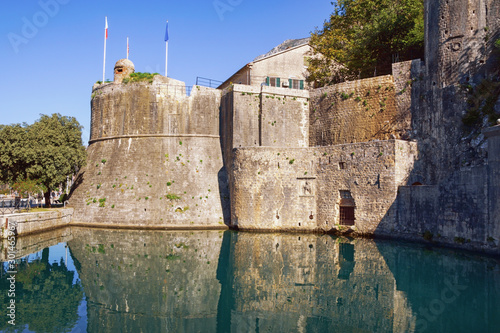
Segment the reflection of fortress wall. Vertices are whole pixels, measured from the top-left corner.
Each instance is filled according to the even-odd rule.
[[[87,165],[77,180],[77,188],[72,195],[70,202],[75,208],[74,220],[80,222],[98,222],[128,224],[176,224],[185,225],[196,224],[220,226],[224,222],[223,205],[228,195],[225,189],[226,183],[219,140],[219,114],[220,94],[217,90],[195,86],[190,97],[186,97],[184,83],[159,76],[155,76],[152,83],[129,83],[100,85],[94,88],[92,102],[92,126]]]
[[[21,258],[25,256],[42,250],[45,248],[64,242],[69,242],[73,237],[70,227],[65,227],[41,233],[38,233],[21,237],[16,237],[15,254],[15,258]],[[8,261],[9,245],[7,239],[2,239],[0,247],[2,250],[0,254],[0,261]]]
[[[403,331],[408,331],[413,323],[398,318],[406,314],[395,312],[395,281],[383,258],[372,241],[364,241],[359,243],[339,242],[328,236],[299,235],[247,234],[236,234],[231,243],[231,266],[233,273],[229,282],[233,291],[234,304],[230,319],[232,330],[243,330],[252,332],[279,331],[308,331],[309,325],[321,328],[325,331],[350,328],[354,331],[370,331],[376,327],[381,331],[391,331],[396,322]],[[401,312],[410,310],[399,306]],[[248,254],[253,255],[249,261]]]
[[[73,231],[75,237],[69,244],[73,256],[88,300],[89,314],[89,331],[120,331],[124,326],[128,332],[195,331],[215,331],[217,310],[220,291],[220,285],[216,278],[217,263],[222,239],[220,232],[197,232],[196,236],[183,232],[139,232],[91,230],[78,228]]]
[[[364,143],[302,149],[272,148],[243,148],[235,150],[234,163],[231,169],[231,196],[232,224],[243,229],[303,229],[311,230],[318,229],[329,230],[340,223],[340,191],[349,191],[354,201],[356,228],[361,233],[373,233],[381,219],[396,219],[390,208],[396,198],[398,186],[404,184],[417,153],[415,143],[397,140]]]

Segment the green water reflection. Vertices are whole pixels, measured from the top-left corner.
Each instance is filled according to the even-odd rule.
[[[210,231],[182,232],[100,230],[77,228],[71,230],[68,243],[76,273],[61,263],[51,265],[43,258],[29,263],[25,260],[19,264],[18,283],[23,291],[17,296],[25,308],[18,313],[19,323],[29,324],[29,329],[37,332],[79,330],[77,307],[84,291],[86,309],[84,330],[91,332],[398,332],[497,332],[500,324],[500,264],[496,259],[447,250],[426,248],[418,245],[360,239],[335,238],[327,235],[306,235],[262,234]],[[9,326],[3,318],[0,328],[5,330]],[[3,295],[0,299],[3,310],[7,300]],[[2,290],[6,289],[5,274],[1,281]],[[81,284],[71,275],[78,274]]]
[[[28,325],[30,330],[38,332],[65,332],[71,329],[78,319],[77,308],[83,296],[82,288],[79,282],[73,283],[75,272],[68,270],[62,261],[49,264],[49,248],[45,248],[42,252],[41,257],[31,260],[26,257],[16,261],[15,269],[17,273],[15,275],[16,287],[13,292],[15,297],[8,296],[10,290],[6,264],[2,266],[0,285],[0,306],[3,311],[0,321],[0,329],[13,329],[8,322],[14,318],[7,316],[7,307],[10,303],[10,299],[15,299],[16,311],[15,316],[17,327]]]

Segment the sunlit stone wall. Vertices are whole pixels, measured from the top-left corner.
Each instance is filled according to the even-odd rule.
[[[355,205],[355,231],[362,233],[374,233],[383,217],[394,222],[396,218],[395,209],[391,209],[397,194],[398,186],[405,184],[418,152],[415,143],[398,140],[390,140],[322,147],[290,149],[284,148],[241,148],[234,151],[234,163],[231,168],[231,195],[232,225],[242,229],[283,230],[330,230],[338,227],[340,220],[341,191],[349,191]]]
[[[147,82],[100,85],[94,88],[92,98],[92,130],[86,167],[80,172],[68,202],[75,208],[74,221],[137,225],[184,225],[224,226],[224,218],[229,216],[227,179],[223,166],[219,137],[219,114],[220,92],[214,89],[195,86],[190,97],[186,96],[184,83],[156,75],[151,83]]]

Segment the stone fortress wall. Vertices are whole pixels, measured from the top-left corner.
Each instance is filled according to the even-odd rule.
[[[92,95],[92,126],[87,165],[77,180],[78,186],[70,200],[75,209],[74,220],[80,222],[95,222],[130,225],[185,225],[224,226],[223,202],[228,202],[227,180],[224,172],[219,140],[218,108],[220,104],[220,93],[216,90],[203,87],[194,87],[190,97],[186,96],[184,83],[160,76],[155,76],[152,82],[113,83],[95,86]]]
[[[355,210],[355,225],[352,229],[361,234],[373,234],[382,219],[396,223],[397,213],[390,210],[396,198],[399,186],[406,185],[418,154],[417,143],[399,139],[408,139],[411,120],[411,61],[393,65],[394,74],[363,80],[348,82],[309,91],[282,88],[235,85],[223,92],[221,114],[222,126],[221,130],[226,166],[229,172],[231,199],[231,226],[241,229],[264,230],[329,231],[338,229],[341,222],[342,193],[347,193]]]
[[[232,149],[242,147],[309,147],[309,92],[305,90],[292,89],[263,86],[234,85],[222,91],[221,106],[221,139],[226,165],[231,165]]]
[[[491,0],[425,1],[426,39],[426,59],[393,64],[393,74],[344,83],[309,91],[296,89],[234,84],[221,91],[195,86],[190,97],[185,96],[183,83],[157,75],[150,83],[121,83],[122,77],[111,84],[94,86],[92,102],[92,128],[88,166],[81,175],[79,190],[74,192],[75,219],[79,221],[147,225],[217,226],[225,224],[239,229],[329,231],[374,234],[425,239],[498,251],[500,237],[498,160],[500,127],[493,127],[483,134],[465,136],[461,120],[467,109],[467,97],[462,88],[464,84],[475,84],[499,71],[491,54],[493,41],[500,37],[500,4]],[[346,206],[352,213],[353,226],[344,226]]]
[[[240,229],[329,231],[339,226],[340,207],[343,199],[342,192],[349,192],[356,210],[356,231],[363,234],[371,234],[375,232],[378,222],[383,218],[395,220],[396,216],[385,216],[396,197],[398,186],[404,183],[410,173],[417,150],[416,143],[399,140],[382,141],[311,148],[271,148],[265,147],[236,149],[232,166],[230,187],[231,193],[232,224]]]
[[[408,139],[411,122],[411,79],[410,70],[411,62],[401,62],[393,65],[393,75],[388,75],[354,81],[350,81],[317,89],[311,91],[310,124],[310,146],[322,146],[360,142],[364,142],[372,140]]]
[[[443,1],[425,1],[426,36],[425,41],[425,61],[414,60],[411,65],[411,123],[410,138],[418,143],[420,158],[415,163],[407,185],[416,183],[425,185],[400,187],[400,193],[394,207],[400,217],[396,226],[382,221],[379,229],[381,233],[421,239],[423,234],[434,241],[451,243],[455,245],[476,247],[498,252],[500,220],[497,209],[499,201],[498,190],[498,176],[492,171],[498,168],[498,137],[500,130],[498,126],[481,131],[471,131],[463,126],[462,119],[471,105],[468,89],[478,86],[486,79],[491,79],[498,75],[498,57],[493,52],[493,42],[500,37],[500,2],[488,0],[462,1]],[[500,114],[500,101],[496,100],[495,111]],[[482,127],[488,127],[487,120],[483,118]]]
[[[267,176],[281,159],[274,150],[264,147],[240,148],[233,143],[235,157],[230,171],[232,222],[236,227],[265,229],[296,229],[302,218],[301,228],[339,230],[340,191],[349,189],[355,203],[355,228],[356,232],[420,239],[424,236],[428,240],[498,252],[500,221],[498,215],[499,193],[497,167],[499,127],[494,127],[485,132],[467,136],[461,120],[468,108],[467,97],[462,88],[464,84],[476,84],[498,72],[492,50],[492,42],[499,37],[500,4],[485,0],[449,2],[444,1],[426,1],[426,59],[395,64],[391,75],[339,84],[311,91],[309,150],[295,150],[292,155],[299,156],[285,173],[281,169]],[[319,172],[303,161],[316,160],[313,165],[321,165],[320,156],[325,153],[337,163],[341,160],[337,145],[342,144],[343,150],[368,149],[379,140],[400,139],[411,140],[411,146],[384,172],[380,173],[381,161],[364,158],[355,163],[358,169],[349,171],[348,182],[329,182],[324,180],[340,177],[345,171],[337,169],[326,171],[327,178],[320,179]],[[396,178],[391,191],[380,193],[366,186],[366,190],[354,191],[363,187],[357,179],[387,174],[405,175]],[[311,198],[298,200],[301,196],[300,177],[306,174],[329,190],[322,192],[316,190]],[[290,219],[277,219],[281,210],[286,211]],[[289,140],[295,139],[293,135],[288,139],[274,146],[286,147]],[[286,202],[287,209],[278,209],[280,202]],[[306,222],[303,216],[309,215],[315,218]],[[500,113],[500,101],[495,108]],[[363,200],[372,207],[362,205]]]

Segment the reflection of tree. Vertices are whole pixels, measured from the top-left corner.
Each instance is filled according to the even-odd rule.
[[[73,285],[74,272],[67,269],[62,260],[58,263],[49,264],[48,259],[48,248],[42,251],[42,258],[29,262],[25,258],[17,265],[16,284],[16,326],[12,326],[6,322],[10,319],[4,315],[0,316],[0,330],[7,330],[22,329],[27,324],[30,330],[38,332],[60,332],[67,331],[73,327],[78,319],[77,308],[83,296],[82,288],[79,281]],[[2,278],[0,282],[0,308],[5,310],[10,300],[6,291],[10,288],[5,268],[2,264]]]

